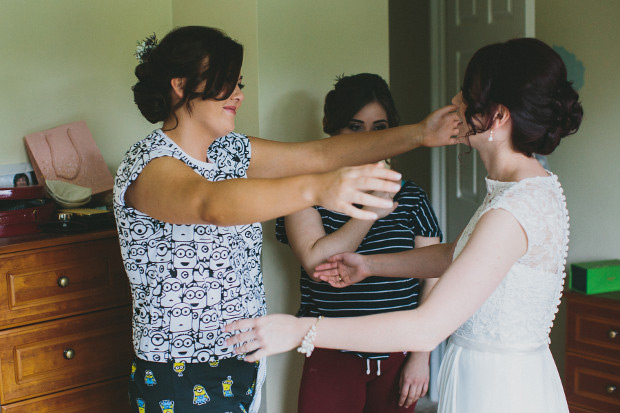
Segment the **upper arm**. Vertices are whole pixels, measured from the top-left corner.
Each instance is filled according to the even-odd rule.
[[[313,173],[325,172],[334,168],[329,166],[326,158],[320,155],[320,150],[321,146],[320,141],[298,142],[281,142],[263,139],[255,137],[247,137],[250,139],[252,150],[251,162],[247,172],[248,177],[257,178],[271,178]]]
[[[182,224],[197,223],[206,223],[199,213],[200,209],[198,205],[201,199],[199,195],[202,190],[213,184],[205,178],[198,174],[180,160],[168,156],[164,156],[152,160],[147,164],[134,181],[130,184],[125,193],[125,204],[160,221]]]
[[[300,261],[304,267],[308,272],[307,263],[313,247],[317,241],[326,235],[320,214],[315,208],[307,208],[284,217],[286,233],[290,247],[295,255]]]
[[[527,251],[527,239],[523,229],[515,217],[506,210],[498,209],[486,212],[480,219],[466,245],[458,256],[441,277],[419,310],[422,319],[427,321],[428,334],[434,335],[438,343],[455,330],[478,310],[498,286],[512,266]]]

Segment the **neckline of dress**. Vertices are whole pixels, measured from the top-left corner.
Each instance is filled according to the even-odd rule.
[[[518,181],[500,181],[485,177],[486,186],[489,193],[496,189],[506,188],[517,184],[522,183],[529,181],[542,180],[546,180],[550,179],[553,181],[557,181],[557,176],[548,170],[545,169],[548,175],[546,176],[539,176],[529,177],[522,179]]]
[[[157,129],[156,132],[157,134],[172,145],[192,162],[198,166],[206,167],[209,168],[213,168],[215,164],[212,162],[207,162],[199,160],[194,157],[190,155],[185,151],[172,139],[161,129]],[[217,139],[213,142],[217,141]]]

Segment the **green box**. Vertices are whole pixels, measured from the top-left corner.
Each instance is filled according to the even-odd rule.
[[[607,260],[578,263],[572,264],[570,268],[569,281],[570,288],[585,294],[596,294],[616,291],[620,291],[620,260],[617,259],[613,260]]]

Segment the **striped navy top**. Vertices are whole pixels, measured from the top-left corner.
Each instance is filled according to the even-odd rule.
[[[417,307],[421,290],[419,281],[412,272],[411,278],[370,277],[359,283],[340,289],[335,288],[324,282],[317,282],[311,279],[302,267],[300,284],[301,296],[301,305],[297,316],[311,316],[344,317],[359,316],[394,311],[413,309]],[[435,214],[425,193],[421,188],[411,181],[404,181],[400,190],[393,199],[398,203],[398,207],[389,215],[376,221],[361,243],[356,252],[363,254],[393,253],[415,248],[414,236],[433,237],[442,236]],[[331,234],[343,226],[351,217],[318,206],[314,208],[320,213],[326,234]],[[276,220],[276,237],[280,242],[288,244],[283,217]],[[372,358],[386,358],[386,354],[355,353],[363,357]]]

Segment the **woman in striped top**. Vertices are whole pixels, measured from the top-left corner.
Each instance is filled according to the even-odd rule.
[[[380,219],[374,221],[361,221],[319,206],[309,208],[277,220],[276,235],[279,241],[289,244],[301,263],[301,307],[298,314],[304,316],[350,317],[416,308],[420,299],[421,283],[417,278],[396,278],[372,277],[344,289],[338,289],[309,276],[315,267],[336,252],[348,251],[369,254],[396,252],[438,243],[441,235],[435,215],[423,190],[411,181],[403,181],[401,189],[394,197],[393,207],[386,209],[373,209]],[[417,399],[426,393],[428,382],[428,352],[416,353],[364,353],[317,349],[305,363],[300,387],[299,412],[413,412]],[[363,73],[339,79],[325,99],[323,124],[325,132],[330,135],[365,132],[398,126],[399,118],[386,82],[379,75]],[[425,291],[431,288],[435,281],[427,281],[424,286]],[[387,198],[389,194],[376,194]]]

